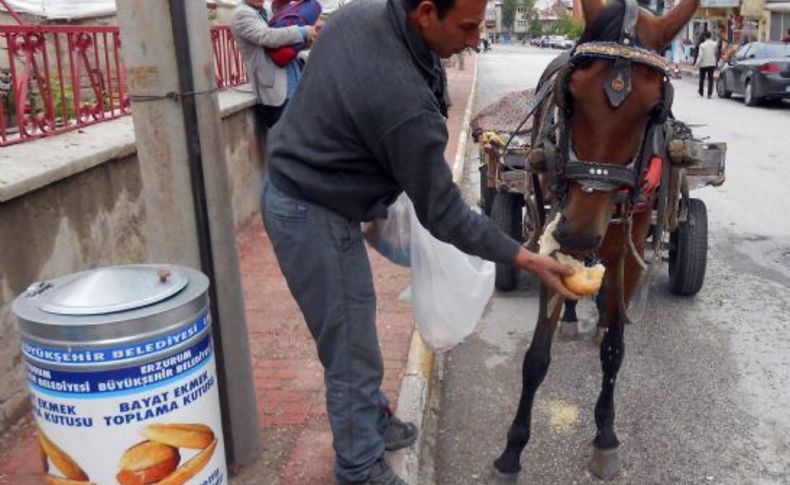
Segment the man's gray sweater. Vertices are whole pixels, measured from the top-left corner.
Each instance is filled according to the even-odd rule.
[[[362,221],[386,217],[388,205],[404,190],[412,201],[419,220],[438,239],[453,244],[464,252],[502,263],[512,263],[520,245],[498,229],[489,219],[474,212],[463,200],[444,158],[448,135],[440,103],[442,82],[436,57],[422,38],[409,24],[403,0],[359,0],[339,9],[321,32],[293,99],[268,138],[267,156],[270,180],[280,190],[290,195],[325,207],[351,220]]]

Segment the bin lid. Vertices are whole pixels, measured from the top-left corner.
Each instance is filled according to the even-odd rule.
[[[56,345],[103,345],[116,341],[132,341],[149,337],[189,323],[208,311],[208,278],[201,272],[188,267],[166,264],[146,264],[99,268],[33,284],[14,300],[13,309],[19,323],[23,339]]]
[[[43,293],[36,303],[41,310],[49,313],[63,315],[98,315],[135,309],[162,301],[178,292],[186,286],[188,280],[181,272],[173,268],[158,268],[154,266],[123,266],[102,268],[82,273],[66,283]],[[37,292],[43,288],[39,283],[29,288],[27,292]]]

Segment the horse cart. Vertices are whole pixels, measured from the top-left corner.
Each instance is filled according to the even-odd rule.
[[[662,193],[652,210],[653,228],[650,236],[652,252],[644,256],[646,261],[656,258],[668,259],[669,287],[674,294],[692,296],[699,291],[704,281],[707,256],[707,211],[703,200],[689,196],[691,191],[706,186],[718,186],[724,183],[726,143],[705,141],[695,138],[689,126],[670,117],[666,122],[662,136],[656,139],[656,152],[664,153],[658,178]],[[533,89],[511,93],[483,109],[471,122],[472,137],[479,144],[480,196],[479,205],[500,229],[534,250],[552,204],[541,193],[540,173],[544,170],[535,159],[535,135],[529,114],[529,104],[535,93]],[[514,290],[517,284],[517,269],[499,263],[496,268],[496,288],[501,291]],[[657,225],[659,216],[664,221]]]

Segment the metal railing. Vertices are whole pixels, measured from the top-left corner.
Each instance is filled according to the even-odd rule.
[[[61,133],[130,114],[130,105],[126,87],[126,75],[121,56],[121,41],[118,27],[109,26],[1,25],[0,30],[0,147]],[[211,30],[211,40],[217,83],[220,89],[246,83],[246,73],[229,26],[214,26]]]
[[[246,69],[242,58],[238,51],[236,43],[229,26],[213,26],[211,29],[211,40],[216,72],[217,82],[217,88],[222,89],[243,84],[247,82]]]

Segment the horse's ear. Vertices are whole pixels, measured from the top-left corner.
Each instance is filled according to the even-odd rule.
[[[660,50],[667,46],[680,31],[691,19],[699,6],[700,0],[680,0],[669,12],[660,17],[655,17],[644,10],[641,12],[640,20],[644,20],[648,31],[645,40],[649,46],[656,50]]]
[[[600,13],[604,6],[603,0],[581,0],[581,4],[582,10],[586,25],[591,25],[595,20]]]

